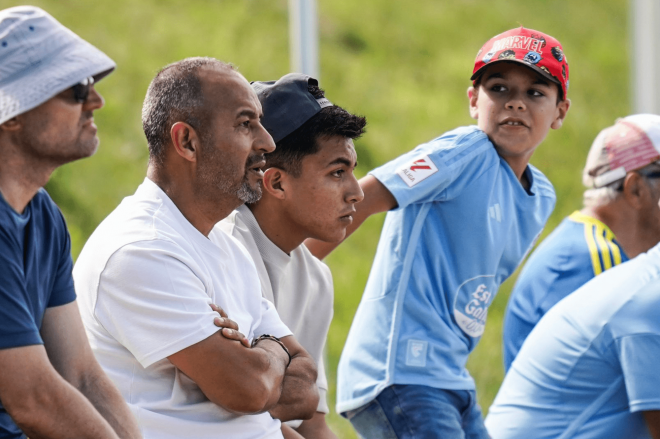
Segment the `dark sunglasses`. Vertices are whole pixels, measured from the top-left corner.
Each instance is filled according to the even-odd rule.
[[[653,172],[648,172],[644,173],[640,172],[640,175],[644,176],[644,177],[652,179],[656,178],[660,178],[660,171],[655,171]]]
[[[84,79],[80,82],[72,87],[74,95],[74,99],[79,103],[84,103],[87,99],[89,95],[90,90],[94,83],[94,78],[90,76]]]

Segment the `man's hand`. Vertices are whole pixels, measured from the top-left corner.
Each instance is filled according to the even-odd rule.
[[[230,319],[224,310],[220,307],[214,304],[210,304],[210,307],[216,312],[220,314],[220,317],[216,317],[214,320],[214,324],[218,327],[222,328],[220,332],[226,338],[232,340],[238,341],[246,347],[250,347],[250,344],[248,340],[242,333],[238,331],[238,327],[237,323]]]
[[[293,336],[288,336],[281,339],[282,343],[287,347],[292,358],[291,363],[287,369],[283,382],[281,396],[275,407],[269,410],[271,416],[282,421],[309,419],[314,415],[318,406],[319,395],[316,383],[317,375],[317,366],[311,357]]]

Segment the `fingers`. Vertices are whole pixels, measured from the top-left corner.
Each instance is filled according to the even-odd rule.
[[[240,342],[246,347],[250,347],[250,344],[246,337],[240,332],[237,330],[226,328],[221,328],[221,332],[224,337],[231,340],[235,340]]]
[[[245,347],[250,347],[250,344],[246,337],[238,330],[238,324],[229,318],[222,308],[214,304],[209,304],[212,310],[219,313],[221,317],[214,317],[214,324],[221,328],[221,332],[224,337],[231,340],[235,340],[241,342]]]
[[[212,303],[211,302],[210,306],[212,309],[214,311],[219,313],[221,317],[227,318],[228,316],[224,310],[220,307]]]
[[[237,330],[239,329],[237,323],[230,319],[225,317],[215,317],[214,320],[214,324],[219,327],[222,328],[227,328]]]

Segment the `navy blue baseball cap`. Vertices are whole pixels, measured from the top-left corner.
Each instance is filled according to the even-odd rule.
[[[318,81],[310,76],[298,73],[290,73],[275,81],[255,81],[251,83],[261,103],[264,115],[261,122],[276,143],[283,139],[301,126],[323,108],[334,105],[328,99],[324,98],[316,99],[308,90],[309,85],[318,86]]]

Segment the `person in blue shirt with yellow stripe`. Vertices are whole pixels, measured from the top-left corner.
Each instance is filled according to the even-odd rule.
[[[531,256],[523,269],[511,295],[505,316],[503,338],[505,370],[508,370],[526,338],[542,317],[559,301],[599,274],[646,251],[660,241],[660,222],[653,221],[649,214],[649,208],[640,202],[640,179],[660,178],[660,167],[654,163],[660,155],[652,152],[633,161],[628,172],[622,172],[620,164],[630,162],[631,149],[649,136],[643,137],[646,126],[660,131],[660,116],[650,115],[637,115],[621,119],[613,126],[605,129],[597,136],[591,148],[584,171],[583,181],[587,189],[584,195],[584,208],[571,214],[556,228]]]

